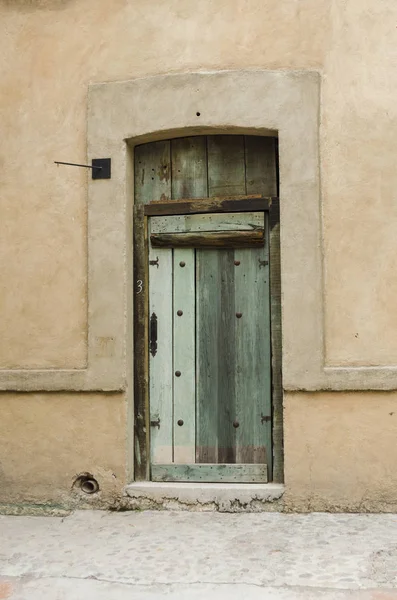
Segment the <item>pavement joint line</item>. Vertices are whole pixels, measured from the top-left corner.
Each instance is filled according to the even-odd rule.
[[[236,582],[230,581],[212,581],[208,580],[186,581],[176,581],[170,582],[152,581],[147,583],[132,581],[127,581],[123,578],[119,579],[111,579],[88,575],[83,577],[63,575],[33,575],[28,573],[19,576],[15,575],[9,575],[0,574],[0,578],[11,580],[50,580],[54,579],[61,580],[96,581],[106,583],[147,588],[157,586],[169,587],[172,586],[208,585],[219,586],[250,586],[264,589],[269,588],[290,590],[311,591],[315,590],[324,591],[366,591],[370,592],[373,591],[396,592],[396,588],[377,586],[366,587],[360,586],[344,587],[311,585],[299,585],[277,584],[276,582],[266,583],[259,583],[243,581]]]
[[[38,576],[38,577],[23,575],[25,576],[0,576],[4,579],[11,581],[21,581],[22,580],[39,581],[55,579],[60,580],[76,580],[85,581],[93,580],[104,583],[116,584],[131,587],[147,588],[156,587],[175,587],[180,586],[182,587],[191,586],[207,585],[216,586],[253,587],[263,589],[273,589],[289,591],[304,591],[311,592],[315,591],[322,592],[370,592],[372,591],[386,593],[395,593],[397,588],[383,587],[362,587],[346,588],[323,586],[294,585],[282,584],[283,585],[272,584],[268,585],[242,581],[236,582],[198,581],[180,582],[157,582],[143,583],[131,582],[102,578],[98,578],[94,576],[81,577],[73,576]]]

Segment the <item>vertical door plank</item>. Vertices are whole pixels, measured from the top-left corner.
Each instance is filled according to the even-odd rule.
[[[173,428],[174,462],[178,464],[187,464],[195,461],[195,271],[194,250],[188,249],[174,249],[173,274],[173,338],[174,389],[173,400],[174,404],[173,415],[174,424]]]
[[[277,196],[277,174],[276,151],[276,139],[273,137],[251,136],[245,136],[246,172],[246,194],[253,194],[259,193],[265,196]]]
[[[172,387],[173,383],[172,370],[172,250],[149,247],[149,320],[154,313],[157,317],[157,350],[154,356],[150,355],[149,362],[150,421],[159,423],[150,427],[151,463],[161,463],[172,462],[173,451],[172,444]],[[152,200],[169,199],[171,195],[170,166],[170,141],[163,141],[135,147],[135,201],[139,204],[146,204]],[[143,360],[140,356],[136,360]]]
[[[283,411],[282,404],[283,400],[281,370],[281,293],[280,248],[280,228],[278,207],[272,207],[268,227],[270,279],[271,356],[272,378],[272,439],[273,473],[269,469],[269,478],[279,482],[283,481]],[[278,196],[277,181],[277,139],[268,137],[249,136],[245,137],[246,154],[246,174],[247,194],[260,193],[271,196]],[[267,446],[267,455],[269,456],[271,446]]]
[[[218,266],[219,253],[211,250],[196,250],[196,313],[197,393],[196,413],[197,429],[196,463],[218,463],[218,417],[219,413],[218,396],[220,378],[220,366],[223,359],[219,352],[219,343],[220,303],[219,299],[220,279],[220,270]]]
[[[196,284],[197,304],[197,462],[204,463],[235,463],[234,395],[234,356],[235,352],[234,325],[235,314],[234,307],[234,250],[197,250]]]
[[[190,199],[207,197],[207,161],[206,136],[198,136],[171,140],[172,177],[172,199]]]
[[[149,370],[150,416],[151,422],[158,422],[157,426],[151,426],[151,457],[152,463],[171,463],[173,459],[173,370],[172,349],[173,327],[172,292],[172,250],[149,247],[149,320],[153,315],[157,315],[157,349],[156,354],[149,357]]]
[[[142,145],[135,147],[134,158],[135,184],[135,204],[146,204],[153,200],[169,200],[171,196],[171,188],[170,140],[165,141],[160,141]]]
[[[236,429],[232,426],[235,420],[234,357],[235,351],[234,262],[234,250],[196,250],[197,338],[197,447],[196,462],[236,462],[235,449]],[[208,196],[234,195],[245,194],[244,140],[242,136],[209,136],[207,140],[208,152]]]
[[[246,463],[267,463],[270,471],[271,467],[271,403],[270,328],[268,240],[264,249],[246,249],[236,250],[236,258],[240,263],[236,268],[235,296],[236,300],[236,313],[243,315],[236,320],[236,368],[235,375],[237,420],[240,426],[236,429],[237,462]]]
[[[178,377],[174,376],[174,408],[173,412],[174,426],[174,462],[178,464],[187,464],[195,461],[196,428],[196,404],[195,303],[195,249],[174,249],[173,254],[173,323],[174,343],[173,347],[174,371],[182,374]],[[206,137],[189,137],[171,140],[172,180],[172,199],[205,197],[207,193]],[[178,316],[178,311],[182,311],[182,315]]]
[[[233,424],[236,420],[235,359],[236,346],[235,329],[235,281],[234,250],[218,250],[218,267],[217,272],[220,280],[218,284],[218,334],[217,338],[218,346],[218,431],[218,463],[236,463],[236,430]]]
[[[245,175],[244,148],[244,136],[224,135],[217,136],[208,136],[208,178],[209,196],[218,196],[241,195],[246,194]]]

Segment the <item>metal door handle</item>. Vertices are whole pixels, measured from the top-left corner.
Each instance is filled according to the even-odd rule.
[[[156,355],[157,351],[157,317],[155,313],[152,313],[151,317],[150,318],[150,331],[149,335],[150,339],[150,353],[153,357]]]

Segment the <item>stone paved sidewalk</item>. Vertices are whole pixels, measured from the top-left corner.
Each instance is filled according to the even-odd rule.
[[[126,600],[155,600],[163,598],[175,600],[281,600],[302,599],[397,600],[397,515],[359,515],[325,514],[296,515],[275,513],[243,514],[161,512],[133,512],[115,513],[79,511],[67,517],[30,517],[0,516],[0,599],[25,600]]]

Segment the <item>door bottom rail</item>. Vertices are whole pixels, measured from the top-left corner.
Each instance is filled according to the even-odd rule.
[[[266,464],[228,464],[197,463],[193,464],[152,464],[151,469],[151,480],[155,482],[191,482],[214,483],[218,482],[231,483],[267,483],[268,479],[268,470]]]

